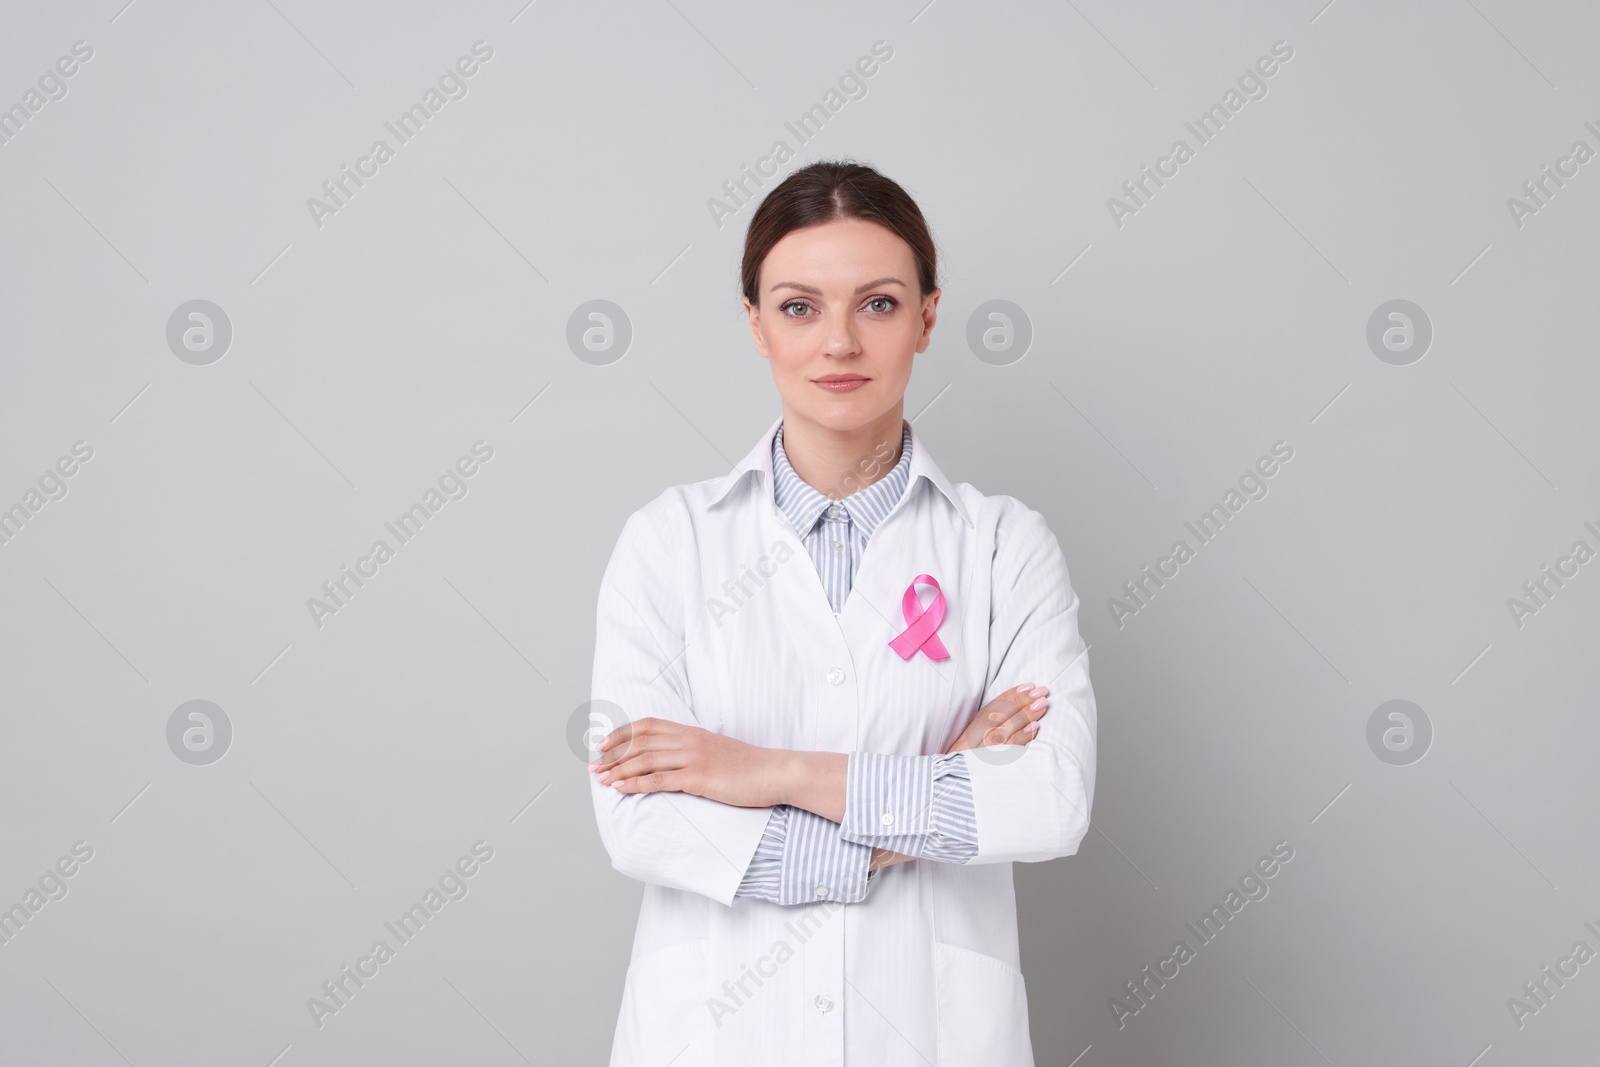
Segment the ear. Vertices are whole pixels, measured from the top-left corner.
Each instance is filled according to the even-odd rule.
[[[760,309],[750,303],[747,297],[741,296],[741,301],[747,316],[749,328],[759,353],[764,359],[770,359],[770,354],[760,329]]]
[[[930,341],[932,330],[937,320],[937,305],[942,293],[942,289],[936,288],[924,298],[921,309],[923,320],[923,329],[919,337],[915,352],[920,353],[926,350]]]

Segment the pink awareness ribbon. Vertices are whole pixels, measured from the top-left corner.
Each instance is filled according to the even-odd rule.
[[[890,647],[904,659],[909,660],[919,648],[932,660],[943,660],[949,658],[949,653],[935,632],[945,615],[946,608],[944,596],[937,580],[928,574],[918,574],[905,590],[902,600],[902,615],[909,627],[889,642]],[[916,588],[919,583],[933,586],[936,595],[925,610],[920,604]]]

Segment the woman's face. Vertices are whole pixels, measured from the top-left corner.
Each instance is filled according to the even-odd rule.
[[[925,350],[935,321],[940,289],[920,298],[915,260],[909,244],[883,226],[860,219],[845,219],[793,230],[774,245],[763,261],[758,280],[759,309],[744,301],[758,350],[769,361],[786,415],[841,432],[860,430],[898,416],[911,372],[914,354]],[[826,388],[819,380],[841,376],[865,380],[843,390]]]

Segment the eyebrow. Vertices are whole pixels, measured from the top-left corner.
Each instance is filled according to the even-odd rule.
[[[906,283],[894,276],[887,276],[863,284],[855,289],[855,296],[868,290],[886,284],[895,284],[904,287]],[[794,281],[784,281],[776,283],[769,287],[769,292],[785,287],[795,289],[808,294],[821,296],[821,290]]]

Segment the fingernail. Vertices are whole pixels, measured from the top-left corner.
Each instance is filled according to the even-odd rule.
[[[1041,710],[1047,706],[1047,701],[1042,697],[1032,703],[1029,710]]]
[[[1047,687],[1039,686],[1029,690],[1029,695],[1036,697],[1042,696],[1048,693]]]
[[[1041,723],[1038,721],[1034,721],[1025,728],[1025,732],[1032,732],[1037,731]]]

